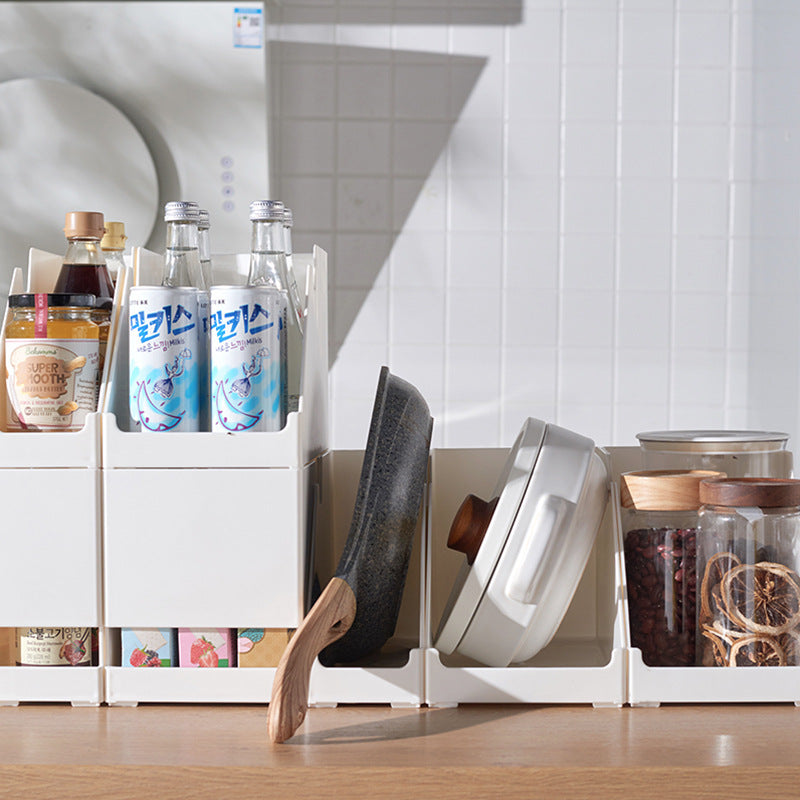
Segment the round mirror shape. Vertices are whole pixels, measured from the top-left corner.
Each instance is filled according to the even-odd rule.
[[[124,222],[130,243],[146,243],[155,223],[159,208],[158,182],[155,165],[144,139],[130,120],[116,107],[96,94],[69,82],[50,78],[25,78],[0,83],[0,180],[3,190],[0,206],[0,290],[7,291],[12,267],[27,265],[28,249],[33,247],[59,254],[65,250],[63,227],[66,211],[91,210],[103,213],[105,220]]]

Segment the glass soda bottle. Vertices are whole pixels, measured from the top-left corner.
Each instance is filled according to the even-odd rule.
[[[280,321],[278,358],[280,374],[281,414],[296,409],[298,389],[292,387],[299,385],[299,370],[289,367],[288,351],[291,347],[290,340],[299,338],[299,325],[286,325],[287,316],[293,318],[288,312],[289,305],[283,219],[284,207],[282,201],[258,200],[250,203],[250,218],[252,225],[250,267],[247,285],[256,288],[269,288],[275,290],[276,313]],[[294,403],[292,394],[294,390]]]
[[[284,239],[285,253],[287,265],[287,278],[289,298],[293,315],[297,319],[301,335],[304,333],[304,313],[302,301],[299,293],[293,261],[292,231],[293,223],[293,214],[291,209],[285,207],[283,224],[284,226]]]
[[[209,409],[209,368],[208,364],[209,336],[209,298],[200,260],[199,230],[200,210],[196,201],[175,201],[166,204],[164,217],[167,227],[165,262],[162,285],[168,287],[190,287],[197,290],[198,329],[199,411],[199,430],[208,430],[210,424]]]
[[[210,244],[210,216],[207,210],[199,209],[198,233],[199,255],[202,275],[206,290],[210,288],[212,281],[212,268]]]

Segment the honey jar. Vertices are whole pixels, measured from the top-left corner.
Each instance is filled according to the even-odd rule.
[[[99,326],[91,319],[96,303],[94,296],[87,294],[28,293],[9,295],[9,316],[5,332],[5,356],[7,399],[6,431],[75,431],[83,427],[86,415],[97,410],[99,353]]]

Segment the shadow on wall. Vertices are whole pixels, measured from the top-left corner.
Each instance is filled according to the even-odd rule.
[[[508,25],[519,24],[522,20],[522,0],[430,0],[426,3],[419,0],[394,0],[380,6],[366,3],[362,0],[340,0],[326,8],[316,3],[300,1],[279,7],[280,21],[286,24],[369,24],[392,25],[404,24],[415,25]]]
[[[330,288],[351,290],[352,302],[333,304],[334,290],[329,295],[331,321],[330,360],[332,364],[368,293],[374,283],[444,147],[487,61],[479,57],[316,44],[272,43],[270,57],[273,86],[273,152],[276,192],[293,210],[296,223],[294,246],[299,253],[318,243],[331,253]]]

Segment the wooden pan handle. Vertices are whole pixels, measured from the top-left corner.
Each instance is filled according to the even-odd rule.
[[[279,743],[291,737],[304,720],[308,704],[309,684],[311,669],[318,655],[325,647],[342,637],[352,625],[356,612],[356,598],[350,586],[340,578],[332,578],[295,633],[282,656],[275,674],[269,708],[268,730],[271,741]]]

